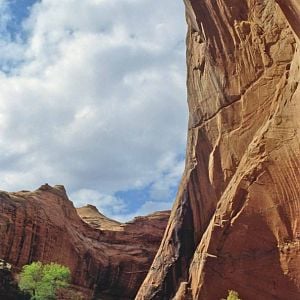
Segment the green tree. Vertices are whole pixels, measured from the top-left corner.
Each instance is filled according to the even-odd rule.
[[[56,292],[58,289],[67,287],[71,277],[70,271],[68,267],[63,266],[56,263],[52,263],[44,265],[40,262],[33,262],[32,264],[23,266],[20,276],[19,285],[20,289],[26,292],[30,293],[32,300],[49,300],[56,299]]]

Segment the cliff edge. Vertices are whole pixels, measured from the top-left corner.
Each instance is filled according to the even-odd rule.
[[[185,0],[188,27],[187,42],[187,79],[189,114],[189,124],[186,167],[166,231],[158,253],[136,299],[198,299],[213,300],[225,298],[229,289],[237,290],[242,299],[299,299],[300,289],[300,129],[300,55],[299,51],[300,5],[298,0],[218,0]]]

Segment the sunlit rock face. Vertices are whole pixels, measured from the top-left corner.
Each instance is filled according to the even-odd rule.
[[[300,4],[297,0],[242,0],[185,0],[188,27],[187,42],[187,79],[189,114],[189,123],[186,168],[163,240],[149,273],[140,289],[136,299],[194,299],[213,300],[225,298],[229,289],[237,290],[242,299],[299,299],[300,291],[300,91],[299,83],[300,75],[299,33],[300,29]]]
[[[94,206],[88,206],[78,209],[81,219],[72,203],[68,198],[64,186],[54,186],[44,185],[32,192],[24,191],[14,193],[0,192],[0,258],[11,264],[13,272],[18,273],[22,266],[33,261],[56,262],[68,266],[72,273],[72,283],[76,285],[81,292],[85,294],[85,299],[90,299],[93,295],[100,299],[109,299],[108,297],[115,299],[133,299],[138,289],[146,275],[163,235],[170,212],[158,212],[148,216],[135,218],[132,222],[121,224],[107,218],[98,212]]]

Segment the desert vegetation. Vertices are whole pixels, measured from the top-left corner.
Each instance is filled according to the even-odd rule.
[[[34,262],[30,264],[23,266],[19,281],[19,288],[23,291],[31,295],[31,300],[48,300],[57,299],[56,295],[59,290],[60,289],[68,287],[71,278],[71,274],[69,268],[58,264],[57,263],[43,264],[40,262]]]

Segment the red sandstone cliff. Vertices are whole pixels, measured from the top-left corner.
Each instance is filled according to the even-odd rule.
[[[101,299],[129,299],[133,298],[146,275],[161,240],[170,212],[160,212],[144,217],[137,218],[131,222],[122,224],[109,219],[99,213],[95,207],[89,206],[79,209],[82,218],[89,223],[91,214],[94,228],[82,221],[72,203],[67,197],[64,187],[44,185],[32,192],[25,191],[14,193],[0,192],[0,258],[12,264],[15,270],[19,271],[22,265],[35,261],[49,262],[53,261],[69,266],[71,270],[74,284],[86,289],[87,295],[95,293]]]
[[[149,273],[140,289],[136,299],[188,299],[217,300],[225,297],[229,288],[238,291],[242,299],[270,300],[277,299],[300,299],[300,86],[300,56],[299,52],[300,22],[300,0],[247,0],[185,0],[188,26],[187,45],[189,124],[186,168],[163,240]]]

